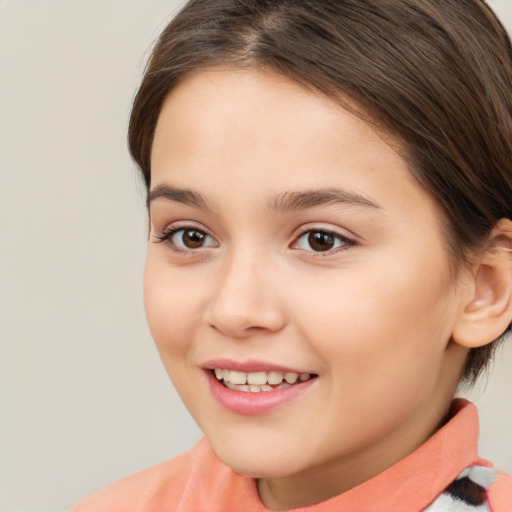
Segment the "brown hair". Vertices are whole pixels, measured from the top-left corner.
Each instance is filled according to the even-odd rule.
[[[502,218],[512,218],[512,48],[507,33],[489,7],[480,0],[191,0],[167,26],[156,43],[134,102],[129,128],[129,149],[142,172],[149,190],[151,179],[151,149],[155,128],[163,102],[172,88],[194,71],[214,66],[252,67],[273,70],[348,107],[343,98],[349,98],[352,105],[360,105],[357,114],[389,131],[403,143],[405,158],[414,177],[437,200],[445,221],[445,230],[449,248],[456,261],[464,261],[468,250],[481,247],[493,226]],[[487,365],[498,341],[469,351],[462,379],[472,383]]]

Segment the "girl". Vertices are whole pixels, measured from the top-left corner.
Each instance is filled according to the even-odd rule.
[[[150,229],[145,276],[145,302],[149,325],[168,374],[205,436],[192,450],[177,458],[112,485],[84,499],[72,511],[260,511],[269,510],[356,511],[512,511],[512,480],[477,455],[477,412],[471,403],[453,398],[459,382],[474,383],[509,327],[512,317],[511,243],[512,239],[512,49],[505,30],[482,0],[191,0],[164,31],[156,45],[134,103],[129,130],[130,150],[147,184]]]

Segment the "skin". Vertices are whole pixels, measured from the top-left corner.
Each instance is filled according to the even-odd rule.
[[[268,72],[219,68],[192,74],[170,93],[164,104],[156,130],[152,154],[152,190],[173,189],[172,195],[155,193],[150,205],[151,231],[145,274],[145,303],[149,325],[164,364],[183,401],[222,460],[239,473],[257,478],[260,497],[267,508],[280,509],[304,506],[326,500],[373,477],[415,450],[438,428],[446,415],[468,351],[452,341],[452,333],[468,299],[468,280],[451,264],[442,233],[441,219],[435,203],[413,180],[405,163],[387,138],[328,99]],[[215,357],[239,361],[255,360],[284,365],[318,375],[314,385],[296,399],[263,415],[249,416],[227,411],[210,395],[203,363]],[[312,206],[306,200],[290,209],[276,198],[289,197],[290,192],[344,190],[343,200]],[[315,252],[303,230],[335,232],[353,242],[338,240],[331,250]],[[171,228],[186,228],[204,232],[203,245],[193,248],[183,245],[183,231],[162,242],[158,238]],[[197,196],[175,193],[176,189],[193,191]]]

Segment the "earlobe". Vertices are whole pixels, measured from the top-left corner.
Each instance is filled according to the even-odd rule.
[[[491,233],[487,246],[471,269],[471,292],[462,306],[462,310],[454,328],[452,338],[458,344],[467,348],[476,348],[492,342],[504,333],[512,319],[512,221],[503,218],[497,224]]]

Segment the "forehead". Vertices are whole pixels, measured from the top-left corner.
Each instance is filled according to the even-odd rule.
[[[220,196],[230,193],[252,197],[257,191],[266,198],[290,191],[311,188],[342,187],[370,198],[405,215],[409,209],[423,207],[436,211],[434,203],[416,183],[391,136],[375,128],[325,96],[308,90],[282,76],[260,71],[215,68],[192,74],[177,86],[165,100],[157,125],[152,152],[152,185],[157,188],[162,182],[180,188],[198,187],[213,201],[226,199]]]
[[[346,159],[374,155],[377,161],[383,153],[395,160],[397,165],[404,167],[402,159],[392,144],[392,137],[358,118],[324,95],[310,91],[282,76],[267,72],[214,68],[192,74],[171,91],[164,103],[158,121],[152,149],[152,168],[158,170],[160,158],[169,156],[182,157],[187,153],[195,158],[235,158],[242,152],[252,152],[252,162],[257,166],[257,158],[271,157],[273,161],[284,163],[312,157],[323,160],[338,157],[342,150]],[[357,143],[365,146],[364,155],[348,150]],[[318,169],[323,164],[319,161]]]

